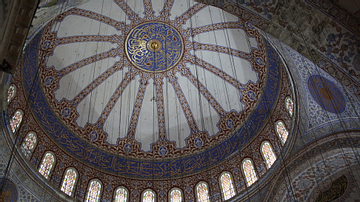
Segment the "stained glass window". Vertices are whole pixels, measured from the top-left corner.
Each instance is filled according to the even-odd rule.
[[[274,153],[272,148],[269,142],[265,141],[266,142],[263,142],[261,149],[261,151],[265,160],[267,167],[270,168],[272,166],[276,159],[275,153]]]
[[[288,111],[291,117],[293,115],[293,111],[294,105],[292,99],[288,97],[287,99],[286,97],[286,108]]]
[[[26,157],[28,158],[30,157],[32,152],[35,147],[37,140],[35,133],[31,132],[29,133],[28,133],[23,142],[21,148]]]
[[[283,144],[285,144],[286,141],[288,136],[288,132],[283,122],[282,121],[278,121],[280,122],[277,122],[276,126],[276,130]]]
[[[86,201],[87,202],[99,202],[100,200],[101,187],[102,187],[100,182],[97,180],[92,180],[90,183],[87,194]]]
[[[258,178],[257,177],[252,161],[249,159],[245,159],[243,162],[243,169],[247,183],[248,186],[250,186],[255,182],[256,182]]]
[[[20,125],[22,120],[23,114],[20,110],[17,110],[14,114],[10,121],[10,125],[13,133],[15,133],[15,132],[18,128]]]
[[[232,198],[234,195],[235,197],[235,192],[231,176],[229,173],[223,173],[220,178],[220,180],[223,196],[225,200]]]
[[[205,182],[201,182],[197,185],[196,189],[197,199],[198,202],[210,202],[209,197],[209,193],[207,184]]]
[[[47,179],[55,162],[55,158],[53,154],[49,152],[47,152],[44,157],[40,166],[39,170],[40,174],[41,174]]]
[[[115,192],[115,197],[114,202],[127,202],[128,197],[128,193],[126,189],[122,187],[118,188]]]
[[[72,168],[70,168],[66,170],[65,174],[61,188],[61,192],[62,191],[67,194],[67,195],[72,196],[73,191],[75,184],[77,176],[77,175],[76,171]]]
[[[170,195],[170,202],[182,202],[182,193],[180,189],[176,188],[175,188],[171,190]]]
[[[12,85],[8,88],[7,97],[7,102],[9,103],[15,95],[16,91],[15,87],[16,86]]]
[[[142,196],[143,200],[141,201],[146,202],[155,202],[155,194],[154,192],[150,190],[146,190],[143,194],[143,198]]]

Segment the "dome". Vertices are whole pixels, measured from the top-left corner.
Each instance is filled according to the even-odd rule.
[[[132,190],[142,191],[150,187],[159,187],[162,181],[168,186],[196,182],[208,176],[218,176],[225,170],[235,176],[242,175],[237,169],[241,168],[243,160],[252,159],[260,176],[268,169],[262,158],[260,148],[264,140],[270,142],[277,156],[284,151],[283,146],[291,137],[277,135],[277,123],[283,124],[288,130],[292,130],[295,116],[286,109],[286,101],[294,97],[291,80],[285,65],[271,43],[260,31],[244,20],[211,6],[195,2],[167,1],[163,4],[157,1],[97,1],[93,0],[66,11],[55,17],[33,38],[25,52],[16,90],[24,98],[12,110],[21,109],[25,111],[23,133],[35,132],[39,140],[33,156],[38,165],[46,152],[52,152],[59,163],[52,175],[61,177],[68,167],[75,168],[86,182],[96,177],[111,190],[121,184]],[[104,197],[111,198],[111,191],[104,191]],[[82,184],[80,189],[86,190],[87,183]]]

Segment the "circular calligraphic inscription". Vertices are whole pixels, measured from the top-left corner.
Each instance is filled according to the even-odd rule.
[[[346,103],[343,95],[334,83],[333,83],[327,79],[319,75],[314,75],[309,78],[308,83],[308,87],[311,94],[315,101],[324,109],[330,112],[335,113],[340,113],[344,111],[345,109]]]
[[[129,59],[135,66],[141,70],[148,72],[162,72],[170,69],[176,65],[182,56],[184,47],[182,39],[180,35],[177,30],[167,24],[155,22],[148,22],[140,25],[134,28],[129,34],[126,39],[125,48],[127,55]]]

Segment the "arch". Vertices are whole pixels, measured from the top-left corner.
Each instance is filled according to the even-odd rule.
[[[222,194],[224,200],[226,200],[232,198],[234,195],[235,197],[235,190],[233,184],[232,175],[228,172],[223,172],[220,176],[220,182]]]
[[[88,189],[86,196],[86,202],[98,202],[100,201],[100,197],[102,188],[102,184],[100,180],[96,179],[92,179],[89,184]]]
[[[276,156],[273,149],[271,145],[268,141],[264,141],[261,146],[261,152],[266,164],[267,168],[270,168],[276,160]]]
[[[244,158],[242,165],[242,169],[244,173],[246,180],[248,188],[250,186],[258,180],[258,178],[255,169],[253,165],[253,161],[249,158],[245,159]]]
[[[285,144],[288,137],[288,132],[283,121],[277,121],[275,127],[276,127],[276,131],[281,140],[282,144]]]
[[[149,189],[148,189],[144,191],[142,195],[142,202],[155,202],[156,196],[155,192],[153,190]]]
[[[17,110],[12,117],[10,121],[10,124],[12,132],[15,133],[16,131],[19,127],[21,123],[23,116],[23,112],[21,110]]]
[[[37,143],[37,137],[35,133],[33,132],[29,132],[23,141],[22,146],[21,144],[21,149],[24,154],[27,158],[31,158],[30,157]]]
[[[200,181],[202,182],[199,182],[196,186],[196,193],[197,201],[200,202],[210,202],[209,192],[208,185],[206,182]]]
[[[115,190],[114,195],[114,202],[127,202],[128,200],[128,190],[124,187],[120,186],[122,187],[119,187]]]
[[[183,195],[181,189],[174,187],[176,188],[172,188],[170,191],[169,196],[169,201],[172,202],[182,202],[183,200]]]
[[[78,175],[78,174],[75,168],[68,168],[65,172],[62,185],[61,186],[61,191],[62,191],[66,194],[70,196],[72,196],[76,181],[77,181]]]
[[[55,157],[53,153],[51,152],[46,152],[44,155],[42,162],[39,168],[39,170],[40,174],[44,176],[47,180],[53,167],[55,163]]]
[[[8,89],[7,92],[7,103],[10,103],[15,96],[16,94],[16,86],[13,84],[11,84]]]
[[[292,115],[293,117],[294,108],[294,104],[293,100],[289,97],[288,96],[285,100],[285,106],[287,110],[291,117]]]

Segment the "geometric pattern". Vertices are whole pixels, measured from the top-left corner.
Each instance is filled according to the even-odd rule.
[[[223,173],[220,178],[220,180],[223,196],[225,200],[232,198],[236,194],[233,185],[233,181],[231,175],[228,173]]]
[[[36,131],[39,140],[31,160],[34,165],[38,165],[45,152],[53,150],[58,161],[48,181],[58,187],[62,186],[62,178],[70,166],[79,170],[79,182],[75,182],[76,186],[74,197],[83,200],[87,195],[86,190],[92,179],[98,178],[105,183],[100,192],[101,200],[108,201],[115,200],[116,187],[123,186],[132,191],[127,194],[128,200],[141,201],[143,191],[152,187],[164,187],[159,190],[154,188],[154,196],[160,200],[167,200],[173,187],[180,187],[179,182],[187,184],[180,192],[183,201],[194,201],[196,197],[196,183],[200,180],[207,184],[208,198],[221,198],[221,186],[211,186],[219,182],[223,169],[227,170],[231,177],[235,194],[247,188],[241,169],[241,161],[246,156],[251,156],[254,168],[262,172],[264,161],[259,154],[262,138],[266,138],[279,151],[282,147],[275,134],[275,128],[270,118],[282,119],[290,129],[293,121],[288,114],[284,115],[285,107],[285,97],[292,97],[289,82],[274,49],[251,24],[241,20],[217,25],[219,30],[227,28],[242,30],[245,35],[249,36],[253,49],[248,53],[209,44],[203,44],[189,40],[193,34],[199,34],[211,31],[215,27],[205,26],[191,31],[184,26],[184,22],[197,12],[209,9],[205,6],[201,8],[196,3],[182,18],[180,24],[176,25],[170,15],[163,12],[166,18],[148,21],[152,14],[138,17],[124,27],[114,19],[106,18],[98,13],[78,8],[70,9],[51,22],[29,45],[24,60],[22,74],[35,75],[35,70],[28,67],[34,62],[40,65],[40,78],[30,96],[30,105],[34,109],[23,128],[25,134],[31,130]],[[205,93],[206,87],[197,90],[214,109],[224,120],[217,125],[225,131],[212,136],[202,130],[192,131],[188,139],[190,143],[183,148],[176,148],[167,138],[167,132],[163,133],[164,141],[159,140],[153,144],[150,152],[141,151],[135,133],[128,134],[115,145],[106,142],[106,134],[103,130],[104,124],[87,124],[83,129],[74,122],[79,116],[76,108],[79,103],[71,100],[59,100],[54,97],[56,88],[64,76],[98,60],[96,55],[62,70],[49,66],[45,66],[42,59],[50,56],[60,44],[81,43],[92,40],[98,42],[103,40],[113,44],[122,44],[125,48],[126,36],[138,26],[151,22],[167,25],[166,29],[175,30],[182,40],[182,56],[175,66],[159,73],[161,82],[169,82],[169,78],[184,78],[190,81],[199,82],[188,73],[189,68],[184,66],[179,69],[181,63],[197,65],[224,80],[242,91],[241,99],[249,108],[240,113],[226,109],[220,103],[216,109],[215,95]],[[234,56],[249,61],[252,67],[259,77],[257,81],[245,84],[231,79],[229,74],[224,76],[223,72],[216,70],[217,66],[188,54],[189,50],[194,51],[205,50]],[[62,23],[70,16],[83,16],[118,28],[119,34],[114,38],[98,37],[61,37],[50,29],[51,25],[58,22]],[[124,65],[122,70],[117,65],[107,71],[95,82],[88,85],[77,99],[81,100],[103,82],[115,72],[127,69],[131,73],[137,73],[138,77],[130,81],[142,83],[140,79],[150,75],[148,82],[152,83],[153,73],[133,64],[122,48],[124,58],[118,63]],[[34,77],[20,77],[24,86],[19,86],[19,92],[27,92]],[[145,47],[155,52],[166,43],[149,40]],[[35,110],[36,107],[43,107],[46,102],[54,110],[52,114],[47,111]],[[127,12],[133,12],[123,1],[113,1]],[[164,164],[145,164],[150,155],[155,160],[161,160]],[[178,157],[195,154],[194,158],[173,161]],[[207,151],[208,147],[215,145],[224,140],[222,145]],[[180,85],[175,94],[178,100],[178,93],[185,92]],[[155,177],[166,177],[163,182],[155,180],[149,183]],[[225,165],[215,164],[222,160],[233,162]],[[174,2],[168,1],[166,5],[167,13]],[[157,108],[161,96],[156,96],[154,102]],[[61,130],[54,130],[50,126],[59,124]],[[128,159],[140,159],[138,166]],[[19,99],[19,103],[21,109],[24,103]],[[229,158],[229,154],[235,153],[234,158]],[[131,175],[123,177],[123,171]],[[175,73],[176,77],[167,74],[170,72]],[[212,167],[211,172],[203,169]],[[243,128],[239,127],[243,121],[245,124]],[[149,1],[144,1],[144,5],[149,5]],[[148,12],[152,7],[145,6]],[[106,153],[97,153],[105,149]],[[203,176],[215,176],[210,179]],[[240,84],[245,89],[233,84]],[[111,58],[112,51],[107,52]],[[41,96],[47,96],[42,99],[37,99]],[[94,165],[99,167],[95,172]],[[98,55],[105,57],[106,53]],[[106,173],[101,169],[111,171]],[[141,178],[132,178],[134,175]],[[261,130],[268,131],[264,134]],[[228,133],[236,129],[233,133]]]
[[[200,202],[210,202],[209,197],[208,185],[206,183],[202,182],[200,182],[196,187],[197,197],[197,201]]]

